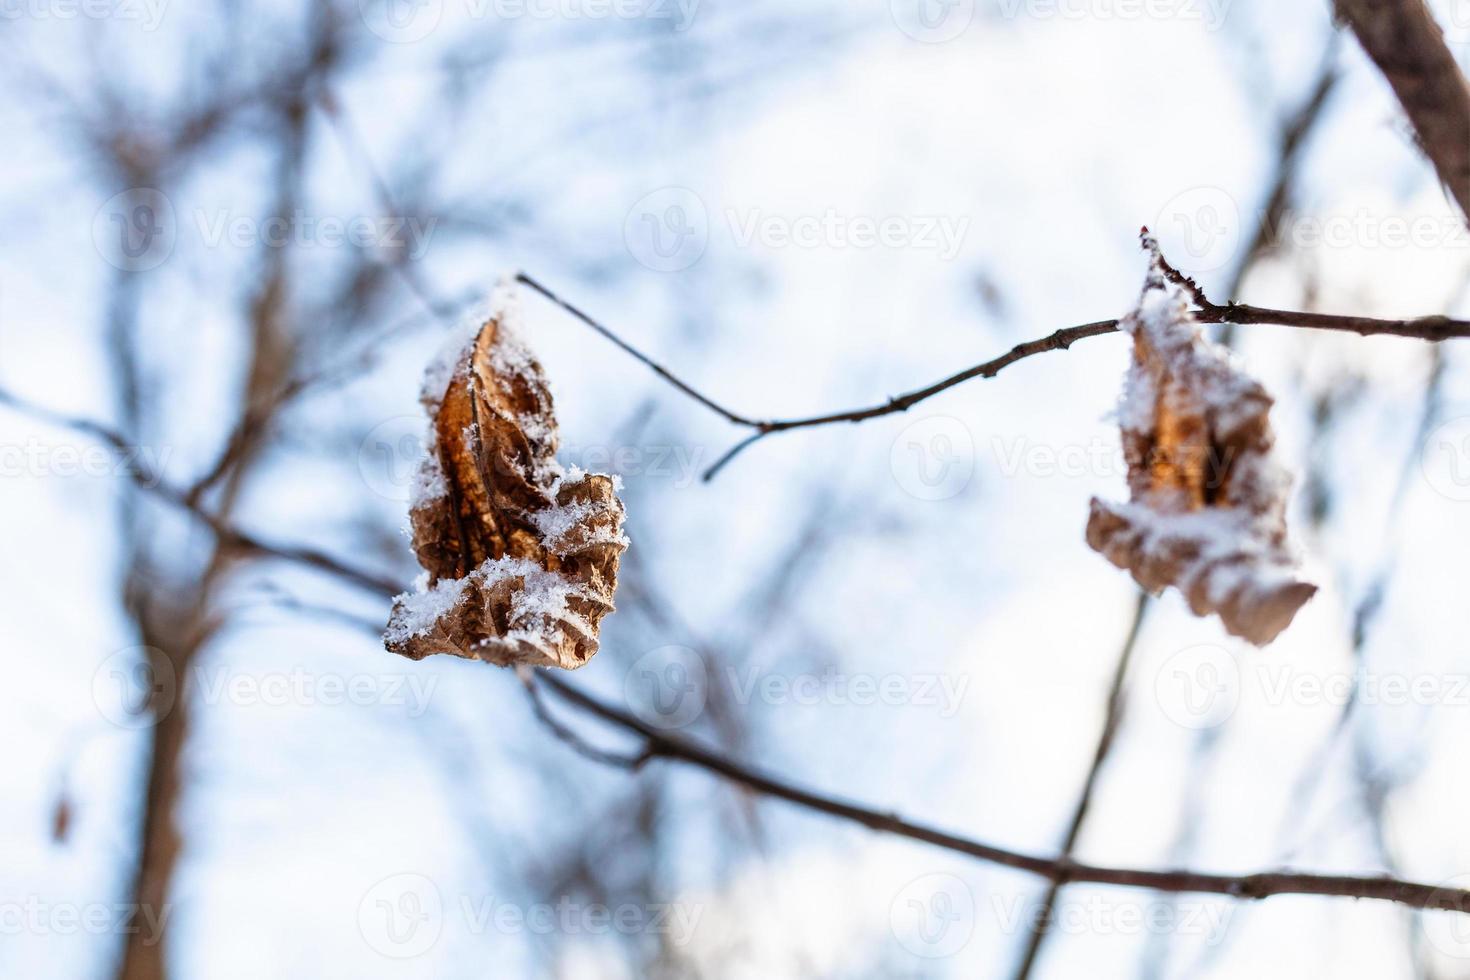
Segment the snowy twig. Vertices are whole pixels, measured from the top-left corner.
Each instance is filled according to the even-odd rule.
[[[703,475],[708,481],[742,451],[765,437],[777,433],[844,422],[856,423],[883,416],[900,413],[932,397],[975,378],[991,378],[1010,365],[1040,353],[1067,349],[1076,341],[1118,332],[1120,320],[1110,319],[1060,329],[1043,338],[1021,343],[999,356],[956,373],[934,383],[869,407],[790,419],[759,420],[733,410],[712,399],[621,338],[615,332],[532,277],[522,272],[516,279],[542,295],[623,350],[681,392],[734,425],[752,429],[752,433],[719,458]],[[1175,272],[1198,304],[1193,316],[1200,322],[1219,324],[1273,324],[1301,328],[1351,332],[1361,335],[1390,335],[1436,342],[1447,339],[1470,337],[1470,322],[1437,315],[1410,319],[1391,319],[1282,310],[1233,303],[1213,305],[1194,281]]]

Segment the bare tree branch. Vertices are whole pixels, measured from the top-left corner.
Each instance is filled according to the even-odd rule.
[[[530,668],[522,666],[516,668],[516,674],[525,687],[535,717],[556,737],[585,758],[597,763],[636,771],[657,754],[651,747],[647,747],[637,753],[623,754],[598,748],[592,745],[554,716],[541,696]]]
[[[565,701],[642,739],[644,747],[638,755],[613,757],[596,749],[589,757],[623,766],[651,758],[664,758],[692,765],[753,791],[893,835],[930,844],[995,864],[1031,873],[1059,883],[1095,883],[1178,892],[1217,894],[1240,899],[1260,899],[1285,894],[1364,898],[1394,902],[1416,908],[1470,912],[1470,891],[1382,876],[1325,875],[1283,870],[1231,875],[1185,870],[1152,870],[1080,864],[1065,856],[1047,857],[1020,852],[949,833],[835,797],[824,795],[763,773],[682,738],[655,729],[628,712],[595,698],[549,672],[533,675]],[[252,544],[255,551],[323,571],[388,597],[399,591],[399,584],[303,548]],[[140,487],[200,517],[222,541],[241,542],[254,540],[199,511],[182,492],[164,486],[136,467],[130,470]],[[70,419],[0,391],[0,400],[23,412],[99,438],[113,447],[126,448],[128,440],[106,427],[90,421]]]
[[[1111,319],[1060,329],[1043,338],[1021,343],[999,356],[956,373],[934,383],[872,406],[805,417],[762,421],[732,410],[704,394],[619,336],[615,332],[526,273],[518,274],[517,279],[604,337],[644,365],[676,389],[729,422],[755,431],[717,460],[703,475],[708,481],[743,450],[763,438],[776,433],[843,422],[854,423],[902,412],[932,397],[975,378],[989,379],[1018,361],[1044,352],[1067,349],[1076,341],[1118,332],[1119,320]],[[1470,322],[1437,315],[1404,320],[1280,310],[1234,303],[1212,304],[1193,281],[1181,276],[1198,304],[1194,314],[1200,322],[1219,324],[1272,324],[1301,328],[1349,332],[1361,335],[1390,335],[1436,342],[1447,339],[1470,337]]]
[[[1470,912],[1470,891],[1381,877],[1319,875],[1288,871],[1275,871],[1236,876],[1184,870],[1149,870],[1086,865],[1067,858],[1031,855],[952,834],[834,797],[824,795],[753,769],[700,746],[690,740],[653,728],[630,713],[593,697],[551,673],[542,671],[534,676],[564,700],[609,723],[640,736],[654,756],[692,765],[758,792],[818,812],[863,825],[873,830],[915,840],[1062,883],[1084,882],[1156,889],[1161,891],[1218,894],[1240,899],[1261,899],[1280,894],[1302,894],[1386,900],[1418,908]]]
[[[120,433],[92,420],[71,417],[40,406],[0,388],[0,405],[7,405],[26,415],[100,440],[131,461],[125,475],[140,488],[154,497],[192,515],[207,527],[227,547],[308,567],[377,594],[395,594],[401,590],[401,583],[382,575],[353,567],[315,548],[271,543],[257,536],[234,527],[203,507],[184,490],[171,486],[133,457],[131,443]]]
[[[1337,17],[1350,26],[1367,54],[1384,74],[1412,124],[1420,145],[1465,216],[1470,220],[1470,89],[1424,0],[1334,0]]]

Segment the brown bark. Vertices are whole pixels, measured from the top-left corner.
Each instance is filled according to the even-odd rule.
[[[180,840],[173,823],[172,816],[179,789],[178,759],[185,739],[185,723],[183,705],[176,695],[172,710],[165,704],[154,728],[151,762],[146,792],[141,851],[134,894],[141,919],[143,910],[147,910],[154,921],[163,921],[169,878],[179,852]],[[128,935],[119,980],[162,980],[165,976],[163,937],[141,929]],[[150,648],[155,678],[165,671],[178,671],[178,665],[159,663],[169,655],[155,648]],[[186,664],[192,656],[178,657],[179,664]]]
[[[168,889],[182,845],[174,820],[184,787],[179,764],[187,735],[185,686],[196,657],[220,624],[213,607],[217,591],[236,559],[252,550],[237,535],[221,535],[186,606],[149,615],[160,602],[137,567],[128,591],[137,597],[135,616],[149,645],[165,652],[153,656],[170,658],[177,693],[155,724],[143,822],[141,852],[135,887],[135,901],[142,907],[161,911],[168,900]],[[241,411],[242,418],[258,415],[262,423],[246,432],[246,438],[227,447],[218,471],[224,474],[213,511],[198,510],[212,515],[212,523],[231,519],[249,469],[259,457],[271,418],[269,407],[290,376],[296,354],[288,323],[288,256],[283,248],[266,248],[260,285],[249,306],[251,352]],[[305,112],[299,109],[287,113],[282,156],[277,169],[278,200],[273,214],[286,221],[293,214],[300,196],[300,177],[305,151]],[[167,980],[164,936],[148,936],[141,930],[128,936],[118,980]],[[199,493],[180,496],[197,507]]]
[[[1470,219],[1470,88],[1446,44],[1442,31],[1431,15],[1424,0],[1334,0],[1338,18],[1352,28],[1364,50],[1386,77],[1414,128],[1420,146],[1436,168],[1442,183]]]

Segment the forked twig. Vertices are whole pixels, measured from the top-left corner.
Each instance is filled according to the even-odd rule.
[[[761,420],[736,411],[711,398],[617,334],[613,330],[523,271],[515,278],[623,350],[677,390],[734,425],[754,430],[711,464],[702,476],[707,482],[748,447],[773,434],[840,423],[857,423],[907,410],[947,390],[977,378],[988,379],[1018,361],[1049,351],[1066,350],[1076,341],[1118,332],[1120,320],[1110,319],[1059,329],[1044,337],[1018,344],[1003,354],[960,371],[931,384],[867,407],[794,418]],[[1165,263],[1171,278],[1188,291],[1197,305],[1193,315],[1199,322],[1217,324],[1273,324],[1299,328],[1412,338],[1433,342],[1470,336],[1470,321],[1441,316],[1395,319],[1281,310],[1234,303],[1220,305],[1210,302],[1198,284]]]

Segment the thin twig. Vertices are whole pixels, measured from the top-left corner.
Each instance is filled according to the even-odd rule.
[[[959,836],[796,785],[737,762],[688,740],[652,727],[631,714],[590,695],[547,671],[533,675],[562,699],[596,717],[638,735],[659,758],[689,764],[764,795],[859,824],[879,832],[923,842],[999,865],[1035,874],[1054,882],[1085,882],[1177,892],[1206,893],[1253,900],[1289,893],[1385,900],[1420,908],[1470,912],[1470,891],[1384,877],[1321,875],[1283,870],[1236,876],[1183,870],[1149,870],[1080,864],[1068,858],[1033,855]]]
[[[955,373],[934,383],[869,407],[788,419],[760,420],[732,410],[704,393],[619,336],[616,332],[523,271],[516,280],[533,289],[634,358],[676,389],[729,422],[754,431],[717,460],[704,474],[705,481],[711,479],[743,450],[774,433],[846,422],[857,423],[888,415],[900,413],[951,388],[977,378],[989,379],[1017,361],[1045,352],[1068,349],[1076,341],[1118,332],[1120,320],[1110,319],[1060,329],[1045,337],[1018,344],[1002,355]],[[1470,338],[1470,322],[1438,315],[1408,319],[1390,319],[1281,310],[1236,303],[1212,304],[1194,281],[1180,275],[1179,280],[1196,300],[1195,318],[1200,322],[1218,324],[1272,324],[1300,328],[1349,332],[1361,335],[1389,335],[1435,342],[1453,338]]]
[[[323,87],[318,94],[316,102],[337,134],[347,154],[355,159],[368,175],[377,206],[385,217],[398,217],[403,215],[388,185],[366,148],[366,144],[339,101],[329,88]],[[390,264],[427,312],[442,319],[453,314],[452,305],[438,298],[416,269],[407,250],[395,254]]]
[[[135,485],[152,496],[192,515],[212,531],[222,544],[238,549],[302,565],[333,576],[375,593],[395,594],[402,590],[398,582],[381,575],[353,567],[315,548],[271,543],[231,525],[206,509],[186,491],[170,485],[131,454],[132,445],[122,434],[93,420],[72,417],[41,406],[0,388],[0,403],[41,421],[98,439],[128,459],[126,474]]]
[[[526,691],[535,717],[560,740],[586,759],[601,764],[636,771],[657,754],[651,745],[646,745],[641,751],[630,754],[618,753],[593,746],[554,716],[542,698],[530,667],[517,667],[516,672]]]
[[[654,360],[624,340],[607,327],[527,274],[520,272],[515,279],[536,291],[647,367],[672,386],[700,404],[734,424],[761,429],[765,424],[730,410],[702,393],[676,376]]]
[[[1330,772],[1329,764],[1343,738],[1358,733],[1355,729],[1361,704],[1363,674],[1370,641],[1390,585],[1397,570],[1399,544],[1397,540],[1405,503],[1419,465],[1419,448],[1426,444],[1440,415],[1442,392],[1446,366],[1443,356],[1436,356],[1431,363],[1429,377],[1424,387],[1415,436],[1400,464],[1398,477],[1383,520],[1384,543],[1379,553],[1379,561],[1353,610],[1351,644],[1354,667],[1348,692],[1337,712],[1335,721],[1326,739],[1302,769],[1291,794],[1289,811],[1297,815],[1310,812],[1324,779]],[[1379,774],[1358,765],[1354,774],[1361,784],[1372,781]],[[1309,842],[1303,836],[1295,845],[1283,853],[1287,858]],[[1381,857],[1388,866],[1391,855],[1381,846]],[[1383,844],[1380,827],[1377,844]]]
[[[1337,67],[1339,34],[1333,32],[1323,56],[1316,83],[1302,105],[1279,126],[1277,145],[1278,152],[1276,169],[1266,201],[1249,243],[1224,292],[1225,298],[1234,302],[1239,296],[1246,277],[1260,259],[1280,245],[1279,231],[1293,201],[1305,145],[1323,117],[1327,105],[1338,86],[1342,77]],[[1234,338],[1234,324],[1227,324],[1217,338],[1223,345],[1232,346]]]
[[[480,301],[466,298],[454,302],[454,311],[434,310],[408,317],[377,332],[350,354],[309,372],[294,375],[265,403],[247,408],[224,441],[223,446],[214,463],[188,487],[186,493],[189,499],[197,501],[227,475],[250,440],[258,437],[270,418],[304,395],[321,386],[346,380],[349,371],[360,370],[369,365],[379,348],[397,334],[430,318],[441,323],[450,317],[462,315]]]

